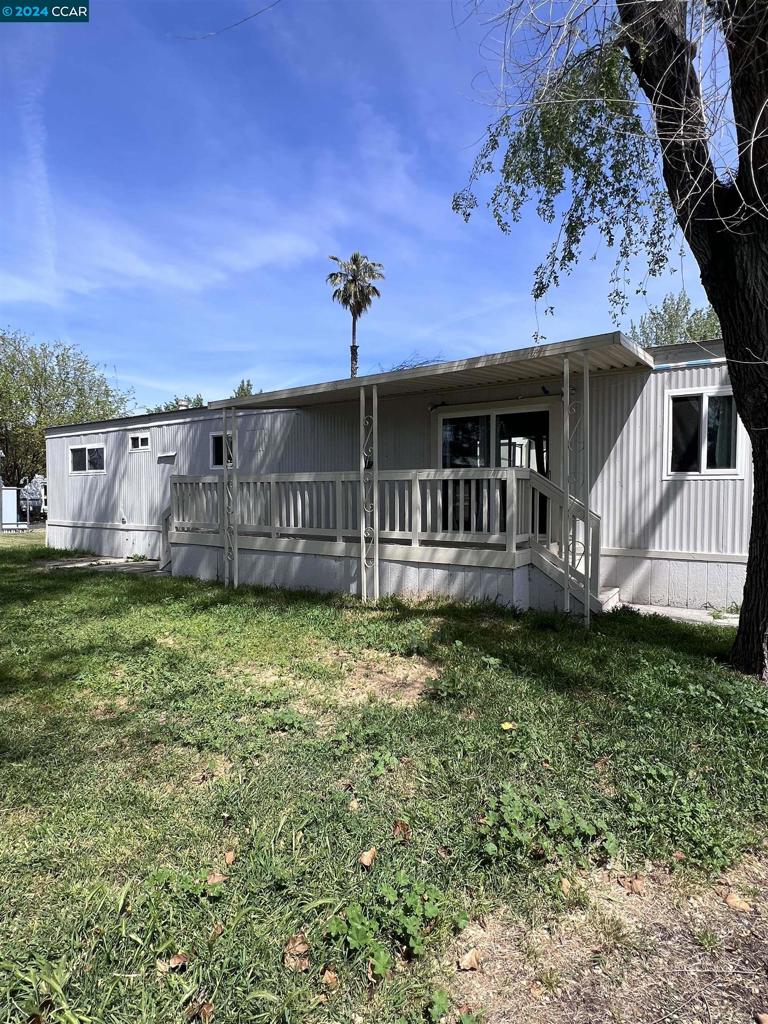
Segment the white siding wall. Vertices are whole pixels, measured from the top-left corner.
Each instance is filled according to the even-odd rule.
[[[667,391],[695,387],[708,388],[729,384],[725,366],[657,371],[649,374],[612,374],[592,379],[592,503],[603,518],[603,548],[641,551],[745,554],[748,547],[752,491],[752,469],[746,434],[740,431],[739,442],[746,445],[744,479],[702,479],[665,480],[664,416]]]

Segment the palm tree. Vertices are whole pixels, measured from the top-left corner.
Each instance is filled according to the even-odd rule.
[[[349,311],[352,317],[352,342],[350,347],[351,363],[351,377],[357,377],[358,366],[357,321],[364,312],[369,309],[374,298],[380,297],[380,292],[373,282],[384,279],[383,265],[370,260],[359,252],[353,252],[349,260],[343,260],[336,256],[328,257],[340,267],[327,276],[327,283],[333,287],[332,300],[338,302]]]

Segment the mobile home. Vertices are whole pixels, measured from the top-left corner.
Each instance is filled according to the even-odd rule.
[[[736,414],[721,342],[646,349],[615,333],[409,369],[213,402],[206,408],[50,429],[47,434],[50,544],[121,556],[137,553],[160,559],[174,574],[221,580],[231,586],[250,584],[353,592],[369,600],[385,594],[495,601],[520,607],[564,608],[587,617],[620,601],[666,606],[723,608],[741,602],[750,524],[752,490],[750,441]]]

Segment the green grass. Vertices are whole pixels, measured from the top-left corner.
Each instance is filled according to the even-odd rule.
[[[245,589],[233,592],[195,581],[94,572],[35,572],[34,560],[51,556],[34,536],[0,539],[0,807],[0,1021],[103,1022],[175,1022],[206,1018],[205,1003],[213,1004],[216,1022],[427,1021],[445,1011],[439,953],[465,919],[502,904],[539,919],[564,907],[559,880],[580,865],[611,859],[637,865],[647,857],[685,871],[718,871],[762,837],[768,805],[768,695],[756,682],[732,673],[725,662],[733,631],[618,613],[596,620],[590,633],[558,616],[529,613],[518,618],[489,607],[410,606],[393,601],[373,610],[348,599]],[[428,657],[440,675],[433,694],[411,704],[344,700],[348,667],[355,658]],[[289,971],[282,962],[286,942],[300,931],[307,936],[309,970]],[[379,853],[370,871],[357,863],[360,852],[375,845]],[[184,951],[184,968],[167,971],[169,956]],[[333,990],[321,983],[326,966],[339,977]],[[219,884],[206,882],[212,870],[229,876]],[[238,852],[231,867],[223,857],[230,847]]]

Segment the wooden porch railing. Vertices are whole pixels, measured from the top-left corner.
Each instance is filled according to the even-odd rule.
[[[564,491],[548,479],[529,469],[469,469],[378,471],[378,522],[380,543],[424,547],[468,547],[510,552],[527,546],[555,569],[564,570],[563,550],[567,545],[569,579],[583,592],[583,562],[586,545],[591,547],[591,580],[599,581],[600,517],[592,512],[586,524],[583,503],[571,497],[566,518],[563,514]],[[348,472],[236,475],[235,514],[238,536],[324,540],[357,546],[360,536],[360,472]],[[222,532],[225,502],[223,477],[213,476],[175,476],[171,478],[173,529],[177,532]],[[570,542],[564,546],[563,523],[567,520]]]

